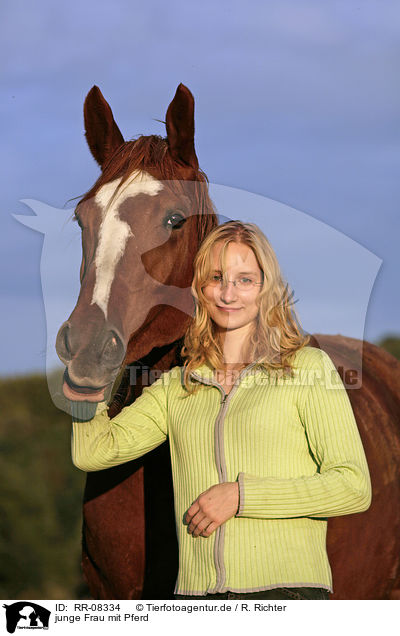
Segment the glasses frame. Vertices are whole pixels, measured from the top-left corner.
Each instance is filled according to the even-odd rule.
[[[240,279],[236,280],[226,280],[221,276],[219,281],[209,279],[205,284],[214,287],[218,287],[222,288],[223,286],[227,286],[228,283],[232,283],[235,288],[240,291],[248,291],[255,286],[263,286],[263,281],[259,282],[251,281],[248,287],[242,288],[239,285],[239,288],[237,284]]]

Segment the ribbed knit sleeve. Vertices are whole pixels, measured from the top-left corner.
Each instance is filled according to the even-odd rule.
[[[73,423],[72,442],[72,459],[75,466],[87,472],[100,470],[124,463],[139,457],[150,451],[164,442],[167,436],[167,389],[164,375],[149,387],[145,388],[142,395],[131,405],[124,408],[115,418],[110,419],[107,414],[107,405],[103,402],[98,407],[95,417],[89,421],[83,420],[85,407],[82,405],[82,414],[75,408],[75,419]]]
[[[368,468],[361,440],[347,393],[332,362],[327,354],[318,351],[319,364],[309,371],[314,373],[307,376],[315,378],[310,385],[301,387],[299,406],[299,412],[311,452],[316,463],[316,471],[314,475],[288,479],[262,477],[241,473],[238,475],[240,499],[237,517],[263,518],[268,519],[298,517],[329,517],[360,512],[368,508],[371,501],[371,486]]]

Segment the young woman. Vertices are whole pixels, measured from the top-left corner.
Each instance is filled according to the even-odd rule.
[[[327,517],[362,512],[370,506],[371,491],[368,469],[362,445],[347,394],[330,358],[324,352],[307,346],[308,340],[300,329],[273,250],[257,226],[234,221],[219,226],[208,235],[197,254],[192,289],[196,304],[196,313],[186,335],[183,351],[185,367],[173,369],[145,390],[135,402],[110,421],[104,403],[93,420],[73,423],[73,462],[84,471],[99,470],[137,458],[169,438],[170,443],[180,561],[175,593],[177,598],[202,598],[325,599],[333,588],[326,548]]]

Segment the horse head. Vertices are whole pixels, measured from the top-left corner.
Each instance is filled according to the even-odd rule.
[[[153,349],[174,342],[182,337],[193,309],[190,287],[193,274],[193,258],[202,239],[217,223],[213,206],[208,194],[208,183],[205,174],[200,170],[194,147],[194,99],[189,90],[180,83],[166,114],[166,139],[152,134],[126,143],[115,121],[110,107],[96,85],[87,95],[84,106],[86,138],[92,154],[101,167],[101,176],[79,203],[74,215],[82,230],[82,259],[80,273],[81,287],[76,307],[58,332],[56,346],[58,355],[66,367],[63,388],[64,394],[69,400],[97,402],[105,398],[122,366],[143,357]]]

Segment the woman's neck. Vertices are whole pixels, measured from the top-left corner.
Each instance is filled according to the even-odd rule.
[[[241,330],[239,329],[228,331],[220,332],[220,338],[223,355],[223,364],[222,368],[225,370],[230,369],[239,369],[245,367],[249,362],[247,352],[247,345],[250,335],[249,328]]]

